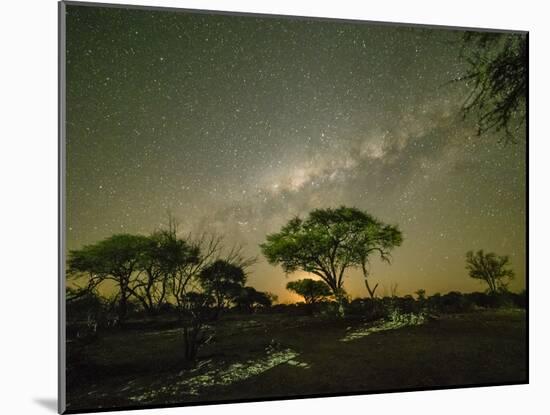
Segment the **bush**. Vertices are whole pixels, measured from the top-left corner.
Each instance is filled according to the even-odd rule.
[[[443,295],[438,293],[428,298],[427,301],[428,309],[434,313],[461,313],[471,311],[474,309],[475,305],[473,301],[467,296],[459,292],[453,291]]]
[[[419,310],[419,305],[411,295],[407,295],[403,297],[402,298],[398,297],[394,299],[397,304],[397,308],[403,313],[417,313],[421,310]]]
[[[91,318],[99,320],[101,315],[106,311],[106,306],[104,301],[95,291],[81,290],[69,290],[67,295],[66,310],[67,322],[86,321]]]
[[[526,290],[523,290],[520,294],[515,293],[511,293],[511,299],[514,305],[519,308],[526,309],[528,300]]]

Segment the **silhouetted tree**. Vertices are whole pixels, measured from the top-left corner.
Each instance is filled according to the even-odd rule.
[[[184,336],[184,358],[188,364],[194,364],[199,349],[207,340],[204,334],[204,327],[207,321],[212,318],[212,307],[215,299],[208,293],[198,291],[197,280],[202,270],[215,260],[221,248],[221,237],[203,235],[197,239],[193,239],[190,235],[185,239],[177,236],[177,223],[171,219],[167,230],[163,230],[164,244],[163,252],[165,268],[170,295],[175,301],[180,323],[182,327]]]
[[[195,291],[200,290],[197,285],[201,285],[200,276],[203,271],[211,266],[216,262],[222,260],[228,264],[240,268],[246,274],[246,269],[257,260],[253,257],[248,257],[244,255],[242,247],[237,245],[234,246],[224,253],[223,239],[222,236],[203,234],[198,237],[189,235],[183,239],[176,236],[177,226],[168,233],[172,242],[173,258],[169,279],[170,292],[176,302],[178,308],[185,307],[185,296],[191,289]]]
[[[98,321],[100,316],[103,312],[105,307],[105,299],[101,297],[95,289],[79,288],[74,288],[68,287],[66,291],[66,305],[67,321],[86,320],[91,317]]]
[[[306,304],[312,305],[329,296],[333,293],[332,292],[326,283],[321,280],[306,279],[297,280],[288,282],[286,286],[287,290],[294,292],[299,295],[303,297]]]
[[[162,261],[164,265],[163,269],[167,276],[167,282],[171,296],[175,301],[184,334],[185,358],[190,364],[194,361],[200,347],[207,339],[204,334],[204,329],[206,322],[217,316],[217,304],[222,304],[225,300],[223,289],[228,287],[223,284],[231,278],[235,281],[242,279],[244,286],[245,274],[244,269],[253,263],[256,259],[243,256],[242,247],[234,246],[222,258],[223,250],[223,238],[219,236],[203,234],[197,238],[188,235],[182,238],[178,236],[178,225],[174,217],[170,216],[168,229],[162,231]],[[221,271],[232,273],[229,277]]]
[[[187,293],[204,267],[214,260],[220,249],[221,239],[213,236],[208,236],[204,235],[197,239],[192,239],[190,236],[186,239],[177,237],[175,232],[171,232],[170,237],[172,242],[173,256],[171,271],[169,277],[169,286],[170,292],[176,303],[178,309],[183,309],[185,306],[185,299]]]
[[[205,292],[210,294],[214,299],[216,311],[216,316],[233,301],[243,287],[246,281],[246,276],[242,267],[233,264],[225,260],[220,259],[205,267],[198,276],[198,279]]]
[[[135,281],[134,279],[144,248],[149,244],[149,239],[145,236],[125,234],[117,234],[91,245],[87,245],[80,249],[70,251],[68,262],[69,275],[80,275],[84,274],[88,276],[90,285],[94,286],[105,280],[113,280],[118,288],[119,301],[118,310],[120,322],[126,317],[129,298],[132,294],[132,285]]]
[[[158,231],[151,235],[147,244],[143,246],[138,267],[141,274],[134,284],[130,286],[130,290],[134,296],[148,313],[152,314],[161,307],[167,298],[169,277],[175,271],[175,261],[193,261],[190,249],[184,241],[180,241],[172,237],[171,233],[166,231]]]
[[[462,54],[469,64],[468,71],[457,80],[465,83],[471,90],[462,108],[463,117],[473,114],[477,118],[478,134],[480,135],[492,130],[503,132],[505,141],[514,141],[519,129],[525,123],[528,70],[527,61],[528,55],[527,38],[525,34],[510,34],[483,32],[465,32]]]
[[[330,287],[339,305],[339,311],[342,316],[344,299],[343,288],[343,280],[345,272],[348,268],[360,266],[367,263],[369,255],[373,252],[377,252],[384,256],[386,252],[394,246],[398,246],[402,242],[401,233],[396,226],[385,225],[370,215],[358,209],[343,206],[336,209],[314,209],[305,220],[298,217],[291,220],[282,228],[280,232],[268,235],[266,242],[260,245],[263,253],[271,264],[281,264],[286,274],[301,270],[317,275]]]
[[[208,337],[206,337],[203,329],[206,322],[212,318],[212,306],[215,298],[205,293],[191,291],[185,294],[182,299],[184,318],[183,330],[184,338],[184,355],[185,359],[189,364],[195,361],[200,346],[208,341]]]
[[[484,281],[488,284],[488,292],[491,294],[507,291],[507,286],[509,282],[514,276],[514,271],[506,267],[510,266],[509,256],[499,256],[494,253],[485,253],[482,249],[476,252],[470,251],[466,254],[467,269],[470,277],[476,279]]]
[[[270,307],[274,300],[274,296],[270,293],[258,291],[254,288],[249,286],[246,286],[240,289],[238,294],[234,300],[237,307],[241,310],[247,312],[252,312],[257,307]]]
[[[426,298],[426,291],[423,289],[418,289],[415,293],[417,296],[417,300],[420,301],[424,301]]]

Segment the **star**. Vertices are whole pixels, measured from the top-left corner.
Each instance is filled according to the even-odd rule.
[[[182,233],[217,232],[227,245],[244,244],[247,254],[260,257],[251,271],[256,289],[274,291],[283,302],[288,297],[283,272],[262,259],[259,244],[295,216],[304,217],[314,209],[344,205],[359,207],[386,222],[399,225],[405,237],[402,246],[396,251],[391,265],[376,264],[374,278],[383,283],[398,283],[402,295],[424,288],[429,292],[454,290],[475,291],[465,273],[463,257],[468,250],[483,248],[511,256],[517,276],[510,287],[518,292],[525,287],[525,253],[526,151],[523,135],[514,146],[498,146],[495,134],[479,139],[474,121],[461,119],[460,108],[469,88],[449,81],[462,75],[467,63],[459,52],[464,32],[413,27],[316,21],[304,22],[275,17],[223,16],[151,10],[145,20],[138,10],[120,14],[113,8],[67,6],[67,25],[67,170],[67,249],[75,249],[118,233],[150,233],[166,225],[167,210],[179,220]],[[365,296],[363,284],[351,270],[345,286],[351,296]]]

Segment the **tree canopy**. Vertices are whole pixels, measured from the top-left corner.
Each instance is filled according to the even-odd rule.
[[[499,292],[507,291],[507,286],[510,280],[514,278],[514,274],[513,270],[508,268],[510,264],[509,256],[499,256],[493,252],[485,253],[482,249],[476,252],[470,251],[466,254],[467,269],[470,277],[476,279],[484,281],[488,284],[488,290],[490,294],[495,294]]]
[[[329,286],[321,280],[306,279],[297,280],[288,282],[286,286],[287,290],[294,292],[299,295],[303,297],[306,304],[314,304],[322,299],[327,297],[331,295],[332,293]]]
[[[236,306],[243,311],[251,312],[257,307],[270,307],[277,297],[272,294],[267,292],[261,292],[250,286],[246,286],[240,289],[238,293],[234,299]]]
[[[338,208],[317,209],[312,211],[305,220],[295,216],[279,232],[268,235],[266,242],[260,245],[263,253],[271,265],[280,264],[287,274],[300,270],[317,275],[328,285],[339,302],[342,300],[344,275],[347,269],[365,265],[365,269],[371,255],[378,254],[383,259],[388,260],[392,249],[402,243],[402,235],[397,226],[385,224],[367,213],[356,208],[342,206]]]
[[[146,236],[125,234],[116,234],[96,243],[84,246],[81,250],[74,250],[69,253],[68,265],[69,273],[76,274],[87,273],[89,277],[89,286],[96,286],[101,282],[109,279],[114,281],[119,289],[119,315],[122,320],[126,316],[128,299],[132,293],[132,277],[138,269],[143,254],[150,241]]]
[[[218,311],[228,305],[229,301],[244,285],[246,281],[245,269],[255,262],[255,258],[244,256],[242,247],[236,245],[224,250],[223,237],[205,234],[197,236],[188,235],[183,237],[177,235],[177,222],[170,215],[167,229],[158,230],[150,235],[115,234],[98,242],[70,251],[68,261],[68,275],[76,278],[87,277],[87,290],[93,290],[104,281],[111,280],[116,283],[119,315],[121,321],[127,315],[128,302],[132,296],[149,314],[153,314],[168,302],[173,301],[181,312],[186,312],[189,292],[200,292],[214,298]]]
[[[198,279],[204,291],[212,295],[215,300],[215,304],[218,312],[229,305],[239,293],[246,282],[246,275],[242,267],[231,263],[225,260],[219,259],[204,268],[198,276]]]
[[[462,108],[464,118],[470,114],[477,118],[478,135],[494,130],[498,133],[503,132],[505,141],[515,141],[520,127],[526,122],[526,102],[528,79],[528,49],[526,36],[521,34],[508,34],[485,32],[465,32],[462,54],[468,62],[468,68],[465,74],[457,79],[470,87],[470,92]]]

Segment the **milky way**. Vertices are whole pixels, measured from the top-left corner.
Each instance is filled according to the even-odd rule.
[[[501,145],[497,135],[477,136],[473,119],[463,120],[459,111],[470,86],[449,82],[464,73],[468,64],[460,55],[462,31],[332,21],[217,15],[67,6],[67,243],[70,250],[119,232],[147,234],[165,224],[168,210],[179,220],[181,233],[214,232],[225,235],[227,244],[241,243],[249,254],[260,256],[249,277],[250,285],[279,294],[281,301],[294,298],[283,289],[288,280],[280,268],[269,266],[261,256],[258,244],[292,217],[319,207],[356,206],[402,229],[405,243],[394,252],[392,264],[372,263],[372,280],[380,282],[381,294],[396,282],[401,295],[423,288],[435,292],[483,290],[483,286],[468,278],[465,268],[465,251],[482,248],[510,256],[517,276],[511,287],[515,291],[525,288],[525,136],[517,137],[517,144]],[[359,274],[350,271],[344,283],[353,296],[367,295]],[[288,278],[305,277],[299,273]]]

